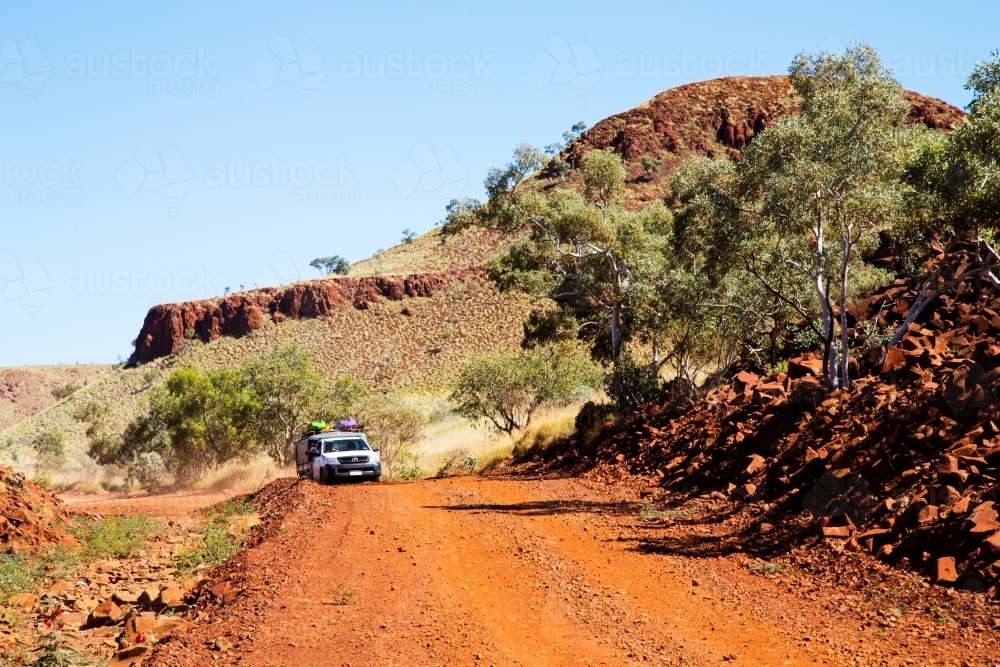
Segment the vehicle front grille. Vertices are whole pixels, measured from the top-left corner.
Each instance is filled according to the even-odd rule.
[[[367,463],[369,458],[368,456],[345,456],[343,457],[338,457],[339,463],[344,464]]]

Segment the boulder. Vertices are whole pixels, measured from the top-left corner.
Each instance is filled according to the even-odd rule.
[[[138,603],[142,593],[125,590],[119,590],[113,594],[112,598],[118,605],[134,605]]]
[[[981,547],[986,553],[994,555],[1000,555],[1000,532],[996,532],[988,537],[982,542]]]
[[[851,527],[847,526],[825,526],[820,529],[824,538],[841,538],[845,539],[850,537],[852,533]]]
[[[185,593],[184,589],[176,585],[170,585],[163,589],[160,593],[156,601],[156,606],[160,606],[170,608],[177,607],[184,604],[184,599]]]
[[[945,556],[937,559],[935,565],[935,583],[942,584],[952,584],[956,582],[958,578],[956,567],[955,557],[950,556]]]
[[[177,632],[184,632],[194,625],[193,623],[178,617],[169,617],[160,619],[152,629],[152,633],[158,641],[167,636]]]
[[[151,615],[137,615],[129,618],[125,624],[125,637],[130,644],[145,643],[150,637],[150,632],[154,629],[157,624],[155,616]]]
[[[750,460],[748,465],[744,473],[748,475],[753,475],[759,472],[765,468],[766,462],[764,458],[756,454],[749,456]]]
[[[37,596],[31,593],[20,593],[12,596],[8,599],[7,604],[9,606],[22,611],[30,611],[35,605],[37,601]]]
[[[124,617],[124,612],[112,600],[108,600],[96,606],[90,614],[88,621],[88,625],[92,627],[114,624],[120,621]]]

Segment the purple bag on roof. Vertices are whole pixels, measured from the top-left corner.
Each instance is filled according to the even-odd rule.
[[[357,425],[357,421],[353,418],[349,418],[336,423],[336,430],[349,430],[355,428]]]

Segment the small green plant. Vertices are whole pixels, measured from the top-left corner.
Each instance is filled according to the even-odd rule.
[[[178,553],[174,559],[174,567],[184,575],[188,575],[201,565],[214,567],[224,562],[236,554],[242,546],[242,538],[230,530],[230,520],[238,516],[252,513],[252,508],[243,501],[228,501],[221,506],[223,514],[210,514],[208,522],[201,534],[201,544],[191,549]],[[282,532],[283,525],[277,529]]]
[[[408,228],[403,230],[402,235],[401,242],[405,244],[411,244],[415,241],[418,236],[417,233]]]
[[[639,520],[646,522],[654,522],[663,520],[665,518],[673,518],[668,516],[669,512],[660,509],[650,504],[646,504],[640,509],[639,516]]]
[[[71,526],[71,530],[84,545],[82,553],[87,560],[94,560],[105,557],[124,558],[134,557],[140,552],[145,541],[163,531],[163,527],[158,520],[143,515],[126,517],[110,517],[92,520],[78,517],[75,526]]]
[[[763,562],[752,562],[747,566],[750,571],[759,574],[783,574],[786,570],[784,565],[779,563]]]
[[[333,591],[331,601],[335,605],[342,606],[350,604],[356,592],[356,587],[354,583],[345,581],[338,585]]]
[[[465,449],[459,448],[449,453],[437,473],[437,477],[443,477],[453,475],[465,475],[472,474],[478,462],[476,458],[469,454]]]
[[[35,589],[37,581],[42,574],[38,567],[33,564],[24,556],[20,554],[5,554],[0,556],[0,597],[5,601],[12,595],[31,591]]]
[[[56,429],[50,429],[35,437],[32,441],[32,447],[36,450],[39,470],[46,472],[61,469],[66,463],[65,441],[62,432]]]
[[[67,383],[69,384],[54,388],[51,392],[54,397],[59,400],[62,400],[70,396],[77,391],[78,388],[72,383]]]
[[[67,640],[62,636],[54,632],[45,632],[40,635],[33,652],[34,659],[29,663],[30,667],[69,667],[77,662],[75,652],[70,650]]]
[[[221,504],[221,512],[224,517],[232,517],[249,515],[255,513],[253,508],[246,500],[228,500]]]
[[[641,159],[641,164],[644,174],[643,176],[645,181],[652,181],[659,170],[663,163],[663,160],[657,157],[649,156],[643,156]]]

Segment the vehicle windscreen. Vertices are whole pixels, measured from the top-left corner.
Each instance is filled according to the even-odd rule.
[[[362,451],[369,450],[369,447],[364,440],[357,438],[348,439],[326,440],[322,441],[322,452],[326,453],[350,451]]]

